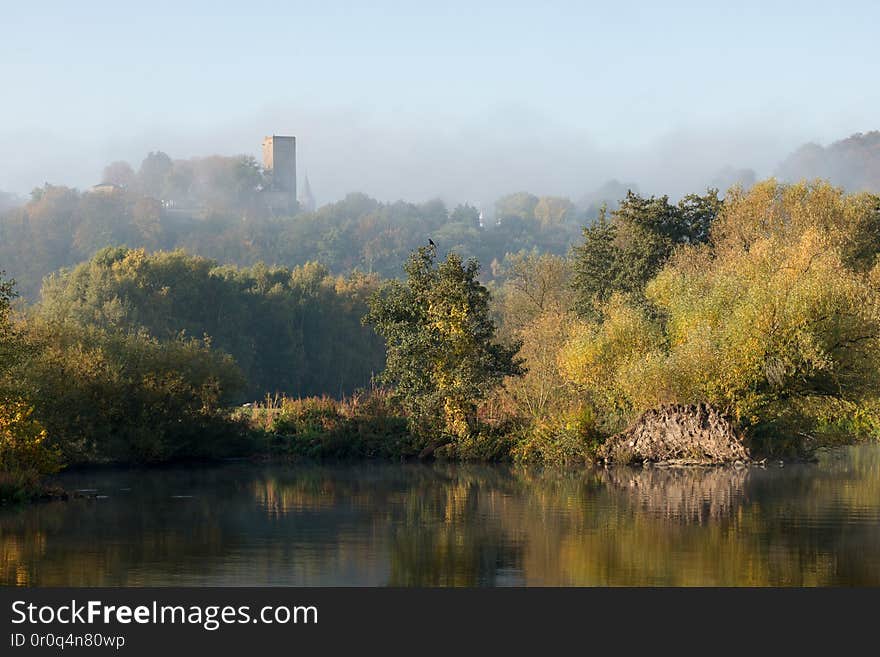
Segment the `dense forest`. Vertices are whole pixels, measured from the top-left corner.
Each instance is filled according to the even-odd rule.
[[[361,195],[291,217],[264,216],[257,202],[177,216],[190,197],[160,200],[146,196],[149,166],[136,173],[114,164],[111,191],[83,193],[49,185],[3,216],[0,258],[7,272],[0,280],[0,485],[3,499],[37,494],[40,477],[72,463],[145,462],[255,454],[302,458],[404,458],[513,459],[525,462],[580,464],[593,461],[602,443],[646,410],[665,403],[710,403],[729,416],[757,454],[799,455],[822,443],[876,436],[880,425],[880,197],[867,193],[850,194],[823,181],[784,184],[773,179],[673,200],[626,191],[614,203],[579,208],[565,199],[516,194],[499,199],[492,223],[468,205],[449,211],[441,202],[383,204]],[[212,161],[208,170],[237,179],[241,171]]]
[[[278,216],[260,197],[271,184],[271,172],[264,171],[252,157],[246,155],[175,159],[158,150],[147,155],[137,168],[120,160],[105,167],[100,184],[86,191],[48,184],[33,190],[27,200],[0,191],[0,264],[16,280],[18,294],[29,301],[37,300],[43,278],[54,271],[78,265],[106,246],[122,246],[150,251],[179,249],[225,264],[248,268],[261,262],[291,268],[319,261],[334,276],[358,271],[390,278],[401,276],[401,263],[430,236],[443,249],[480,260],[483,280],[493,279],[506,254],[532,249],[563,256],[579,240],[581,227],[594,222],[603,206],[613,209],[631,191],[638,194],[638,184],[613,180],[574,199],[517,192],[498,199],[492,208],[477,208],[465,203],[449,208],[442,201],[384,203],[357,192],[316,209],[305,207],[293,216]],[[785,182],[824,179],[851,192],[880,193],[880,132],[858,133],[825,147],[810,142],[789,155],[776,169],[776,177]],[[757,181],[755,171],[727,166],[715,173],[710,186],[721,191],[737,185],[748,190]]]
[[[300,396],[328,394],[342,396],[369,386],[372,376],[383,369],[384,348],[380,339],[360,322],[367,309],[367,299],[380,283],[377,276],[354,273],[346,277],[331,276],[325,267],[314,262],[290,269],[259,264],[249,268],[219,266],[216,262],[180,251],[147,253],[143,250],[107,247],[86,262],[45,280],[39,305],[32,310],[35,320],[59,325],[65,323],[124,333],[144,332],[164,342],[185,337],[209,340],[214,349],[231,355],[246,381],[239,398],[242,402],[277,392]]]
[[[400,263],[430,235],[438,244],[489,264],[500,261],[506,253],[535,248],[562,255],[576,239],[586,215],[566,199],[519,193],[498,200],[496,220],[481,222],[479,210],[464,204],[449,210],[440,200],[417,204],[403,202],[381,203],[362,194],[350,194],[344,200],[290,217],[271,217],[259,212],[248,214],[246,209],[207,210],[164,207],[161,201],[122,189],[83,193],[64,187],[47,186],[34,191],[28,203],[5,212],[0,219],[0,258],[9,272],[19,281],[21,294],[31,300],[38,294],[42,278],[59,268],[75,266],[109,244],[151,250],[182,250],[224,263],[246,267],[262,262],[294,267],[318,260],[334,274],[348,274],[355,270],[387,277],[400,276]]]
[[[450,209],[442,201],[382,203],[358,192],[347,195],[343,200],[289,216],[276,216],[262,200],[261,191],[272,182],[252,158],[245,156],[174,160],[160,152],[149,154],[137,171],[122,161],[107,166],[103,183],[85,191],[50,184],[34,190],[24,204],[0,206],[0,263],[17,282],[18,294],[35,301],[44,276],[90,259],[100,248],[123,245],[150,251],[178,249],[241,268],[266,263],[291,268],[318,261],[336,276],[358,271],[387,278],[401,276],[401,265],[411,251],[424,243],[429,235],[444,248],[487,264],[486,277],[507,253],[536,249],[563,255],[577,239],[582,225],[594,218],[603,204],[613,204],[630,189],[613,180],[576,204],[565,198],[516,193],[501,198],[486,212],[464,203]]]

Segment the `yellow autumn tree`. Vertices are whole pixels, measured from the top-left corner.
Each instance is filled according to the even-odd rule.
[[[629,418],[659,403],[709,401],[731,414],[769,451],[792,448],[817,431],[868,416],[880,392],[880,277],[874,263],[880,242],[876,236],[880,218],[878,198],[865,194],[849,195],[823,182],[782,185],[771,179],[746,192],[733,189],[712,229],[710,244],[681,247],[645,289],[646,307],[617,297],[604,308],[604,321],[583,325],[560,353],[561,370],[597,400],[605,411]]]
[[[21,348],[20,336],[11,316],[11,302],[15,295],[12,283],[3,279],[0,271],[0,475],[0,497],[5,499],[11,494],[18,494],[26,481],[32,481],[42,475],[57,472],[60,464],[58,453],[46,444],[47,435],[45,430],[33,416],[33,408],[17,398],[13,378],[9,374],[11,367],[19,360]]]
[[[47,433],[40,423],[33,417],[33,409],[22,401],[0,402],[0,472],[13,473],[33,473],[37,475],[53,474],[60,469],[60,455],[57,449],[47,445]]]

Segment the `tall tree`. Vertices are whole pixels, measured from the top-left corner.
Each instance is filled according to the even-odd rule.
[[[575,209],[573,203],[567,198],[551,196],[542,196],[538,201],[533,212],[535,219],[540,222],[542,226],[546,227],[555,226],[564,223],[572,217]]]
[[[381,380],[392,386],[408,413],[414,430],[432,439],[422,455],[430,455],[439,446],[475,434],[477,430],[477,403],[500,385],[504,377],[523,374],[521,362],[516,356],[519,345],[506,346],[496,342],[496,327],[489,314],[489,292],[477,279],[480,264],[475,260],[464,261],[452,252],[438,266],[435,246],[423,246],[413,253],[405,266],[406,282],[391,281],[370,298],[370,311],[365,318],[387,342],[387,364]]]
[[[138,174],[139,183],[142,191],[145,195],[161,199],[165,191],[167,181],[173,169],[173,162],[169,156],[165,153],[160,151],[155,151],[148,154],[141,164]]]

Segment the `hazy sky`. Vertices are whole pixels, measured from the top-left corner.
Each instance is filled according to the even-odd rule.
[[[855,132],[880,128],[879,2],[559,2],[288,2],[88,2],[0,1],[0,188],[22,193],[45,181],[83,186],[97,182],[105,162],[124,158],[137,166],[147,150],[161,149],[179,158],[218,153],[257,153],[264,133],[296,134],[302,171],[307,170],[319,202],[359,189],[382,198],[486,200],[499,193],[521,189],[579,197],[610,177],[637,181],[643,190],[679,192],[708,181],[720,166],[752,167],[765,176],[792,147],[809,140],[827,143]]]

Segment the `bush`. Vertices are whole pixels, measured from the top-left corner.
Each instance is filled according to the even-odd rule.
[[[246,419],[251,428],[266,436],[266,449],[271,453],[289,456],[319,459],[326,458],[396,458],[414,456],[419,452],[419,446],[408,430],[408,423],[400,408],[393,404],[388,394],[379,390],[350,397],[340,401],[327,397],[315,397],[299,399],[283,398],[268,398],[266,402],[243,410],[239,415]]]
[[[57,322],[32,321],[27,323],[24,336],[31,354],[17,366],[15,374],[26,397],[33,402],[34,414],[48,430],[50,444],[61,450],[67,462],[157,462],[190,457],[216,457],[239,453],[245,448],[242,427],[228,421],[224,408],[242,383],[242,376],[229,356],[214,351],[203,341],[182,338],[162,343],[143,333],[121,333]]]
[[[40,475],[53,474],[59,471],[61,466],[61,457],[58,449],[49,445],[47,439],[47,433],[40,423],[33,418],[33,408],[20,401],[0,403],[0,471],[10,472],[17,471],[29,471]]]
[[[581,465],[593,461],[598,448],[602,443],[605,437],[598,427],[596,416],[592,408],[588,406],[582,406],[562,415],[536,420],[521,431],[519,438],[512,450],[513,458],[517,461],[527,463],[546,463],[558,465]]]
[[[42,478],[47,475],[56,473],[61,467],[61,456],[58,449],[49,446],[45,429],[33,417],[33,409],[21,401],[0,402],[0,502],[16,502],[34,498],[44,492]]]

